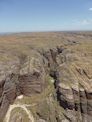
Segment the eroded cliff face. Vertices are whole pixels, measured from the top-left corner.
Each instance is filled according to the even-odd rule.
[[[53,46],[47,48],[46,45],[41,47],[42,48],[36,47],[31,47],[28,51],[20,53],[16,56],[17,52],[12,54],[11,51],[6,54],[6,53],[3,54],[5,58],[8,57],[9,59],[8,61],[2,60],[0,62],[0,118],[0,122],[36,122],[92,122],[92,41],[87,41],[89,42],[78,40],[80,41],[75,41],[71,39],[71,40],[64,41],[66,42],[61,41],[61,45],[59,44],[51,45]],[[80,33],[79,35],[75,34],[74,36],[80,36]],[[66,39],[71,38],[66,36]],[[62,38],[62,33],[61,36]]]

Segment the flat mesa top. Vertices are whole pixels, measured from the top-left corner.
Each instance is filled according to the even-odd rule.
[[[21,53],[28,54],[29,54],[30,50],[34,49],[37,50],[44,49],[49,50],[47,49],[53,48],[59,46],[64,46],[64,47],[68,46],[68,48],[74,48],[75,52],[77,50],[81,51],[85,50],[87,51],[91,51],[92,43],[92,32],[33,32],[31,33],[19,33],[11,34],[7,34],[0,36],[0,59],[1,61],[10,60],[8,59],[13,60],[14,57]]]

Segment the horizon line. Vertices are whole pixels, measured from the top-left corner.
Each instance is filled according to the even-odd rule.
[[[92,30],[83,30],[79,29],[81,30],[47,30],[39,31],[41,30],[37,31],[18,31],[6,32],[0,32],[0,34],[9,34],[16,33],[14,34],[19,33],[35,33],[48,32],[91,32]]]

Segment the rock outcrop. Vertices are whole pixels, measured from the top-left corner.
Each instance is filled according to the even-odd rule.
[[[22,103],[26,102],[28,103],[29,102],[28,106],[29,106],[34,103],[32,110],[34,116],[35,122],[92,122],[92,52],[91,54],[92,49],[88,46],[92,44],[90,41],[86,43],[85,41],[81,42],[81,41],[77,42],[76,40],[72,41],[73,40],[67,40],[65,43],[57,45],[55,44],[53,48],[51,47],[47,48],[46,46],[40,48],[36,47],[30,48],[26,54],[25,53],[25,52],[20,53],[16,56],[17,55],[13,55],[13,58],[11,59],[12,54],[9,52],[8,57],[9,55],[11,60],[4,62],[0,61],[0,117],[1,121],[0,122],[2,122],[7,112],[10,105],[14,103],[19,95],[21,95],[25,96],[24,101],[17,101]],[[23,120],[21,118],[20,122]],[[22,113],[20,116],[22,117]]]

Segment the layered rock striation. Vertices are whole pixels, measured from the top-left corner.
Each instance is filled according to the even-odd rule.
[[[66,45],[66,43],[62,45],[57,45],[53,48],[32,48],[25,56],[25,53],[19,54],[20,55],[14,57],[14,59],[10,60],[6,63],[5,63],[1,61],[0,64],[0,116],[1,122],[2,122],[5,116],[10,105],[13,104],[17,97],[17,96],[22,95],[26,96],[30,98],[34,96],[39,95],[38,98],[47,88],[47,92],[50,85],[48,82],[50,79],[50,81],[53,85],[53,90],[49,93],[43,96],[42,101],[41,99],[37,102],[37,106],[35,112],[35,116],[34,114],[35,121],[44,122],[92,122],[92,55],[91,50],[87,44],[87,50],[82,50],[86,45],[75,41],[70,41],[68,40]],[[47,106],[46,108],[44,107]],[[45,109],[46,111],[43,110]]]

